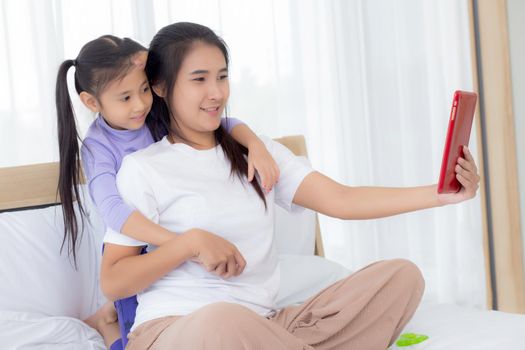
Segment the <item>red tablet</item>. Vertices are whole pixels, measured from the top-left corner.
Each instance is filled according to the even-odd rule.
[[[460,91],[456,91],[454,95],[446,139],[443,155],[439,180],[438,185],[438,193],[453,193],[457,192],[461,189],[461,185],[456,178],[455,166],[459,157],[463,157],[462,145],[468,146],[476,104],[477,98],[477,94],[473,92]]]

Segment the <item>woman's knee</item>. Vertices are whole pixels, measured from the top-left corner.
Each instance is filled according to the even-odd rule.
[[[421,271],[416,264],[409,260],[405,259],[395,259],[387,261],[397,269],[396,270],[395,278],[408,288],[424,291],[425,282]]]

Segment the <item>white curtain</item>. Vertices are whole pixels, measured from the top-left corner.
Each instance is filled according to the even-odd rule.
[[[75,57],[84,42],[106,33],[135,38],[146,45],[157,30],[174,21],[192,21],[207,25],[218,32],[229,45],[231,56],[230,74],[232,93],[228,114],[244,121],[257,132],[271,136],[302,134],[306,136],[311,160],[315,168],[341,182],[352,185],[411,186],[437,182],[452,95],[455,89],[473,90],[467,0],[347,0],[290,0],[256,1],[226,0],[156,1],[122,0],[72,1],[5,0],[1,3],[0,50],[0,130],[1,167],[57,160],[54,101],[54,76],[61,60]],[[327,257],[355,270],[374,260],[398,257],[410,258],[423,270],[427,283],[426,298],[431,301],[448,302],[479,307],[485,307],[485,283],[479,196],[468,203],[378,220],[348,222],[322,217],[321,223]],[[79,121],[84,130],[93,118],[74,98]],[[470,146],[476,156],[475,131]]]

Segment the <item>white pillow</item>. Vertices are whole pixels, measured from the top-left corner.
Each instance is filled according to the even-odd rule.
[[[279,254],[295,254],[314,255],[316,222],[316,213],[308,209],[292,213],[287,211],[279,206],[275,206],[275,237],[276,247]],[[305,157],[300,156],[301,161],[309,165],[309,160]]]
[[[295,255],[279,254],[281,277],[281,283],[276,302],[279,309],[290,305],[301,303],[318,292],[350,274],[349,270],[339,264],[318,256]]]
[[[298,212],[291,213],[276,205],[275,214],[275,237],[277,250],[279,255],[281,274],[281,283],[276,302],[278,308],[300,303],[341,279],[349,275],[350,271],[341,265],[321,257],[314,255],[316,227],[316,213],[308,209]],[[305,157],[298,157],[305,163],[309,165],[309,160]]]
[[[0,311],[0,343],[3,349],[29,349],[36,350],[40,349],[67,350],[102,350],[106,349],[102,338],[99,333],[80,320],[68,317],[48,317],[37,314],[22,312]]]
[[[101,302],[98,282],[103,230],[93,232],[88,223],[81,237],[77,255],[78,270],[74,269],[73,259],[68,257],[66,244],[60,255],[63,233],[63,218],[60,205],[41,209],[27,210],[0,213],[0,275],[2,279],[0,286],[0,310],[32,312],[50,316],[68,316],[82,319],[92,314]],[[85,202],[89,216],[91,205],[88,198]],[[99,218],[95,216],[93,220],[95,225],[100,226]]]

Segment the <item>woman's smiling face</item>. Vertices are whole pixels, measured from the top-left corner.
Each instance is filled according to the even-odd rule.
[[[222,51],[215,46],[201,42],[196,42],[189,51],[183,61],[177,76],[170,102],[174,116],[183,135],[190,141],[199,143],[204,135],[211,135],[219,127],[224,109],[229,97],[228,68]]]

